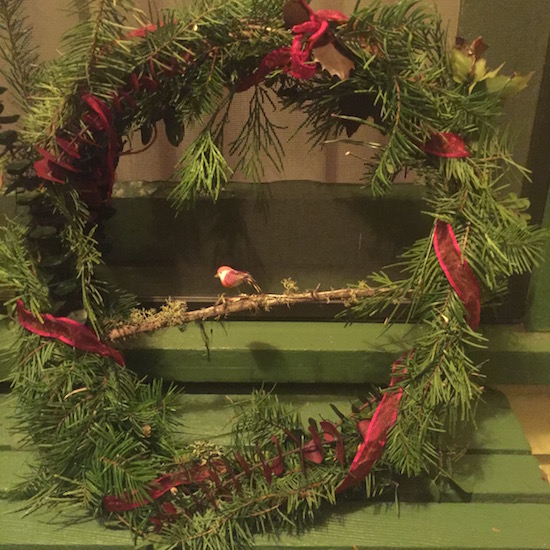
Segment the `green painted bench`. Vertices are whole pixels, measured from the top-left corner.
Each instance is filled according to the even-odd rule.
[[[489,390],[478,410],[477,424],[471,435],[471,448],[456,466],[455,479],[461,490],[435,495],[423,484],[397,489],[397,501],[374,503],[344,501],[335,509],[328,509],[322,520],[303,535],[262,536],[257,538],[257,549],[289,548],[319,550],[346,550],[370,548],[442,548],[541,549],[550,547],[550,485],[542,481],[536,458],[532,456],[520,426],[503,394]],[[378,325],[356,325],[346,328],[342,325],[298,323],[289,330],[288,322],[272,327],[265,323],[228,323],[227,333],[220,329],[214,332],[209,359],[195,327],[185,332],[187,349],[182,349],[181,332],[169,330],[157,335],[139,338],[127,353],[129,365],[146,370],[155,362],[160,373],[170,378],[186,382],[189,392],[184,398],[186,436],[191,441],[207,437],[223,444],[230,412],[230,401],[225,392],[245,394],[250,386],[243,381],[267,380],[287,383],[276,386],[280,398],[302,406],[303,417],[333,416],[330,403],[345,411],[355,398],[358,380],[384,378],[390,356],[407,343],[400,340],[407,328],[397,326],[391,331],[375,336],[372,332],[381,330]],[[131,537],[126,531],[110,529],[76,511],[47,510],[24,516],[20,509],[23,502],[7,502],[6,493],[24,471],[32,450],[23,448],[10,430],[10,396],[0,393],[0,549],[133,549]],[[486,353],[496,362],[500,353],[516,351],[516,380],[525,375],[532,381],[544,381],[543,366],[550,348],[550,337],[543,334],[525,334],[511,327],[494,329],[491,347]],[[509,363],[500,378],[496,366],[488,378],[494,383],[508,380],[514,364]],[[350,346],[357,338],[359,330],[371,344],[361,351]],[[367,363],[376,366],[378,374],[364,371]],[[345,383],[335,384],[334,370]]]

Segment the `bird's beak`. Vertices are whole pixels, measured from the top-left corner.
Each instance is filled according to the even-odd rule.
[[[219,274],[217,272],[214,276],[214,278],[219,278]]]

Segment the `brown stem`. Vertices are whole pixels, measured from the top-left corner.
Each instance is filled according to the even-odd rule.
[[[149,332],[170,326],[174,324],[180,325],[194,321],[204,321],[210,319],[217,319],[237,312],[262,310],[267,311],[276,306],[290,306],[300,303],[324,303],[339,302],[350,303],[362,298],[374,297],[389,292],[384,288],[345,288],[326,291],[313,290],[300,293],[276,294],[258,294],[248,295],[244,294],[234,297],[223,297],[214,305],[203,308],[182,313],[175,322],[170,319],[158,319],[146,320],[139,324],[130,324],[114,328],[109,332],[108,339],[111,341],[136,335],[140,333]]]

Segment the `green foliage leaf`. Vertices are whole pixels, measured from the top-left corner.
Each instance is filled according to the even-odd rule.
[[[527,87],[530,80],[534,73],[532,72],[526,75],[513,74],[510,77],[501,75],[486,80],[487,91],[492,94],[496,94],[500,97],[504,99],[515,95]]]
[[[460,83],[464,83],[468,81],[470,77],[470,73],[473,67],[473,61],[471,57],[459,49],[456,48],[451,51],[451,62],[453,73],[453,77],[456,82]]]
[[[10,124],[14,123],[18,121],[20,117],[19,115],[12,115],[8,116],[0,116],[0,124]]]
[[[6,146],[6,147],[10,147],[16,142],[18,138],[18,133],[14,130],[7,130],[0,132],[0,144]]]
[[[163,119],[164,122],[166,135],[170,144],[176,147],[179,146],[183,139],[185,134],[184,127],[183,118],[174,108],[168,108],[165,112]]]
[[[21,159],[23,160],[18,160],[10,162],[6,165],[6,171],[11,175],[21,175],[33,165],[33,161],[29,159]]]
[[[56,227],[44,225],[39,225],[30,232],[28,236],[31,239],[36,240],[45,239],[49,239],[56,236],[59,230]]]

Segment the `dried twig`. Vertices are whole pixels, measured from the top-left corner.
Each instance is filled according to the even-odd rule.
[[[304,292],[297,292],[281,294],[259,294],[249,295],[243,294],[233,297],[222,296],[216,304],[196,310],[182,312],[176,319],[169,317],[165,319],[160,318],[146,319],[139,323],[130,324],[117,327],[111,330],[108,337],[111,341],[132,336],[141,333],[149,332],[170,326],[183,324],[195,321],[204,321],[210,319],[218,319],[237,312],[262,310],[267,311],[274,307],[281,306],[290,306],[300,303],[321,303],[342,302],[346,304],[354,303],[357,299],[371,297],[387,292],[385,288],[376,288],[347,288],[324,291],[313,290]]]

